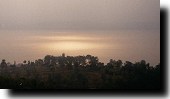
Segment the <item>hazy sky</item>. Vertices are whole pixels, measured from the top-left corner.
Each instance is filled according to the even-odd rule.
[[[8,61],[15,61],[13,60],[21,61],[25,59],[30,59],[43,58],[45,54],[59,55],[64,52],[68,55],[83,55],[90,54],[98,56],[101,61],[106,63],[112,58],[117,60],[117,59],[133,61],[138,61],[144,59],[152,64],[156,64],[160,62],[160,0],[0,0],[0,43],[1,47],[0,52],[0,59],[4,58]]]

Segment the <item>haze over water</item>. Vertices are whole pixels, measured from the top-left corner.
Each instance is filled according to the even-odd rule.
[[[144,59],[152,65],[157,65],[160,61],[160,9],[159,0],[133,0],[133,2],[128,0],[60,0],[1,0],[0,9],[0,47],[1,45],[0,54],[0,59],[5,59],[12,63],[14,60],[18,62],[23,62],[23,60],[34,60],[39,58],[43,58],[47,54],[58,56],[64,53],[69,56],[73,56],[84,55],[90,54],[98,57],[100,62],[108,63],[110,59],[129,61],[135,62]]]

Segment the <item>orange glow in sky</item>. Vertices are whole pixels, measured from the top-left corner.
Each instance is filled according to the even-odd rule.
[[[69,56],[88,55],[98,56],[100,62],[108,63],[110,59],[118,60],[131,61],[133,62],[143,60],[143,59],[152,64],[158,64],[160,61],[160,0],[1,0],[0,7],[0,60],[5,59],[10,62],[16,61],[18,63],[24,60],[30,60],[34,61],[35,59],[42,58],[46,55],[51,55],[58,56],[64,53]]]
[[[50,36],[46,37],[42,37],[38,38],[43,40],[43,41],[45,40],[44,44],[43,42],[41,46],[41,47],[47,50],[60,51],[67,51],[65,52],[70,51],[84,50],[97,49],[101,49],[105,47],[109,48],[107,47],[109,47],[107,44],[99,43],[96,42],[103,39],[99,38],[85,37],[81,36]]]

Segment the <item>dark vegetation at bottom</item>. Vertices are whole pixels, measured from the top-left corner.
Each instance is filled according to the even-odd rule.
[[[19,67],[14,66],[15,64],[14,65],[6,66],[7,65],[4,60],[1,63],[1,67],[0,84],[0,88],[17,89],[103,89],[126,90],[150,90],[154,91],[162,89],[160,77],[160,64],[159,64],[155,66],[151,66],[143,60],[142,61],[133,63],[127,60],[124,64],[121,60],[113,60],[111,59],[109,63],[106,65],[98,61],[98,58],[90,55],[84,56],[69,57],[71,56],[64,57],[66,56],[56,57],[48,55],[43,59],[39,59],[32,63],[28,62],[28,63],[24,61],[23,64]]]

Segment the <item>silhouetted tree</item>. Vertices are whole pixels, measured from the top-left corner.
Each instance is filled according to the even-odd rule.
[[[161,88],[160,83],[161,85],[160,70],[160,62],[157,66],[152,66],[144,60],[142,60],[138,62],[133,63],[129,61],[125,61],[124,63],[120,60],[116,60],[110,59],[109,63],[105,65],[99,61],[98,57],[90,55],[82,56],[65,56],[64,54],[61,56],[57,56],[47,55],[42,59],[35,60],[35,62],[27,61],[23,61],[24,66],[11,68],[10,65],[8,68],[6,61],[3,59],[0,65],[1,68],[6,68],[4,69],[0,69],[1,74],[0,75],[0,88],[8,88],[31,89],[40,89],[38,88],[45,89],[82,89],[80,88],[87,89],[151,89],[158,90]]]
[[[7,66],[6,60],[4,58],[1,63],[1,68],[6,68]]]

